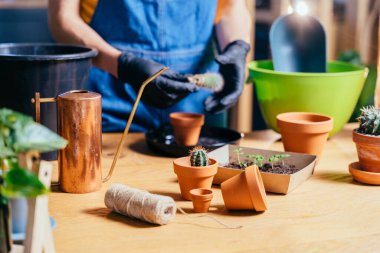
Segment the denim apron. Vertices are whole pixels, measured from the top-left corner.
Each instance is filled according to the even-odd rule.
[[[217,71],[218,67],[214,60],[213,24],[217,6],[217,0],[115,0],[111,1],[99,0],[90,25],[103,39],[113,46],[123,51],[128,51],[138,57],[152,60],[167,66],[173,70],[183,74],[213,72]],[[110,132],[123,130],[136,98],[136,93],[128,83],[122,83],[111,75],[95,67],[91,69],[88,89],[102,94],[103,121],[103,131]],[[186,111],[204,113],[204,100],[211,94],[209,90],[202,89],[189,95],[171,107],[164,109],[155,108],[140,102],[135,117],[131,126],[131,131],[145,131],[152,128],[156,128],[168,123],[168,116],[170,112],[179,111]]]

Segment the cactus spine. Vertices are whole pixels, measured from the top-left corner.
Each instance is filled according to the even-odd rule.
[[[207,151],[202,147],[196,147],[190,151],[190,158],[191,166],[195,167],[206,166],[208,165],[208,158]]]
[[[361,115],[357,118],[360,124],[358,132],[365,134],[372,135],[380,135],[380,109],[377,109],[373,106],[367,106],[369,107],[365,107],[361,108]]]

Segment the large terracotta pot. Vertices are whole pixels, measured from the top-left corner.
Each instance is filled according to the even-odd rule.
[[[265,211],[267,207],[266,195],[265,190],[261,176],[257,166],[251,166],[246,168],[243,172],[225,181],[221,185],[221,189],[224,202],[227,209],[232,210],[248,210]]]
[[[313,155],[320,156],[328,137],[329,133],[333,128],[333,119],[330,117],[325,115],[305,112],[290,112],[288,113],[284,113],[277,115],[277,125],[280,130],[285,151],[292,152],[305,153]]]
[[[362,134],[357,132],[357,128],[353,132],[353,141],[355,142],[359,159],[360,167],[363,170],[370,172],[380,172],[380,136],[375,136]]]
[[[191,166],[190,161],[190,157],[188,156],[186,157],[182,157],[175,160],[173,162],[174,171],[177,175],[178,180],[182,197],[187,200],[191,200],[190,190],[194,189],[199,188],[211,189],[211,187],[214,175],[217,173],[218,165],[217,161],[213,159],[209,159],[209,166],[195,167]]]
[[[170,113],[170,122],[173,128],[174,133],[176,141],[179,144],[187,146],[192,146],[197,145],[202,126],[204,123],[204,115],[195,113],[178,112]]]

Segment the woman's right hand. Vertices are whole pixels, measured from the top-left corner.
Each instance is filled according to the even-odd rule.
[[[198,90],[199,88],[194,84],[189,82],[186,76],[172,71],[168,70],[154,80],[145,89],[142,97],[142,101],[147,104],[159,108],[166,108],[176,103],[189,94]],[[137,93],[144,81],[160,70],[165,66],[154,61],[136,57],[132,53],[124,52],[118,59],[118,78],[123,82],[129,83]]]

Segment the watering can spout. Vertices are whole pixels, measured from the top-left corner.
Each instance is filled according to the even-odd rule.
[[[131,113],[129,117],[121,139],[118,145],[118,147],[115,155],[110,169],[108,174],[102,181],[102,182],[106,182],[111,178],[118,159],[120,155],[125,139],[125,138],[129,131],[132,121],[143,92],[145,88],[148,84],[159,76],[163,73],[168,70],[168,67],[165,67],[160,70],[144,81],[140,88],[135,102],[132,109]]]

